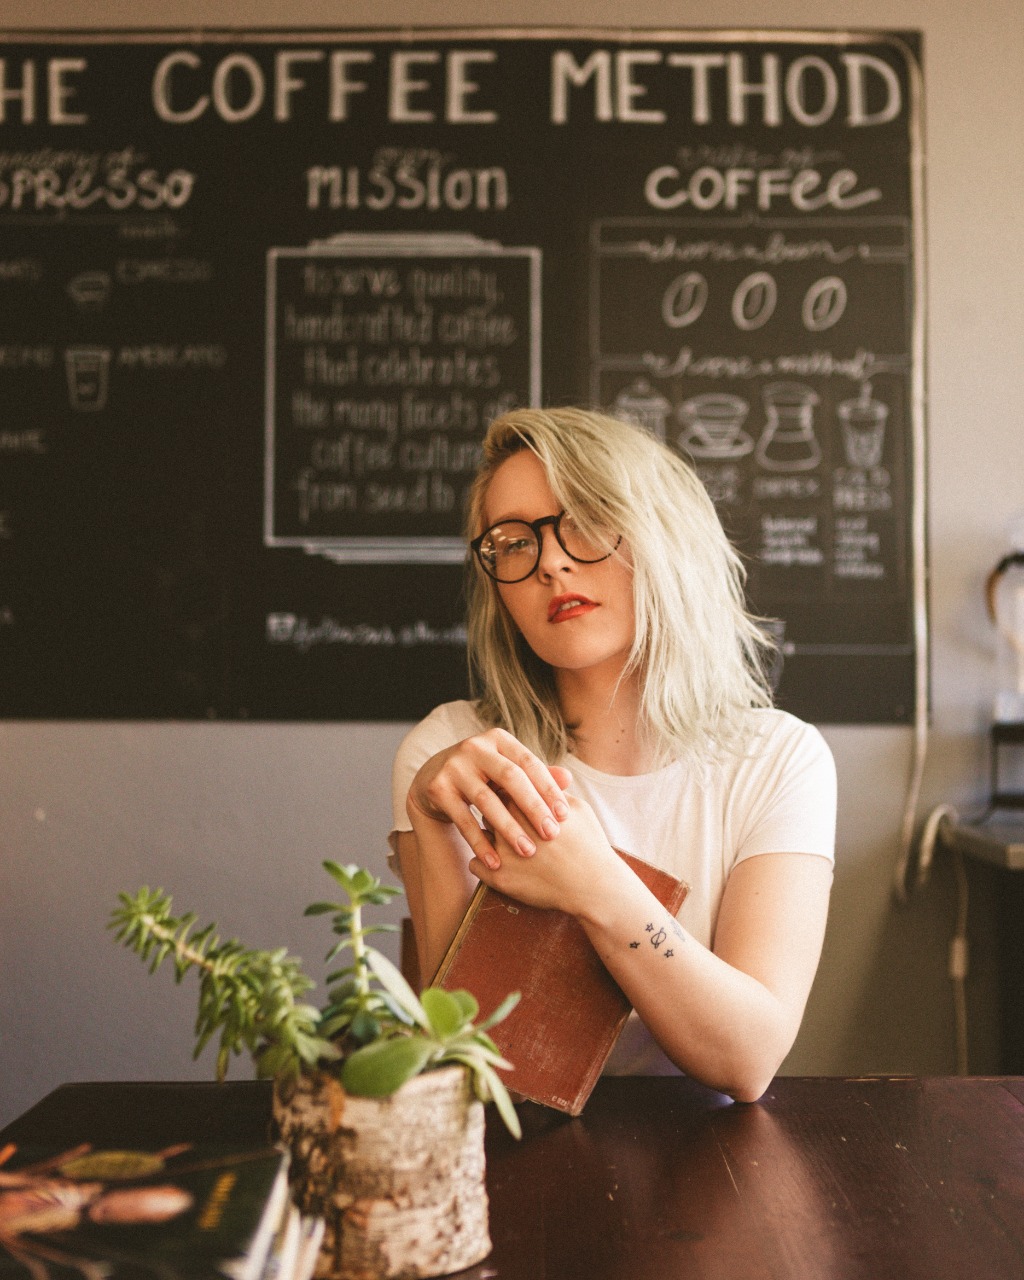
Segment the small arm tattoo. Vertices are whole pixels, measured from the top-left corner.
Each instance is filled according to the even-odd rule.
[[[643,929],[649,936],[648,940],[654,949],[658,950],[667,939],[668,935],[665,926],[660,926],[649,920]],[[686,942],[686,933],[674,917],[669,916],[667,920],[667,926],[680,942]],[[666,958],[671,958],[676,952],[670,947],[661,953]],[[630,949],[635,950],[640,947],[640,942],[635,940],[629,943]]]

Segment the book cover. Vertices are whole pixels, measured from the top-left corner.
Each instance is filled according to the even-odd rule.
[[[288,1208],[287,1155],[275,1147],[237,1149],[185,1142],[159,1151],[100,1149],[84,1144],[58,1152],[8,1143],[0,1152],[0,1276],[26,1276],[34,1280],[130,1280],[138,1277],[173,1280],[186,1277],[202,1280],[260,1280],[271,1243]]]
[[[511,990],[522,993],[517,1007],[489,1033],[514,1070],[502,1075],[510,1090],[528,1099],[578,1116],[602,1070],[631,1009],[630,1002],[604,966],[579,923],[566,913],[527,906],[481,884],[434,978],[433,985],[470,991],[478,1001],[483,1015],[489,1014]],[[619,854],[674,916],[688,893],[684,881],[620,850]]]

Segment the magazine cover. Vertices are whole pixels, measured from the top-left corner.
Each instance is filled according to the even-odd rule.
[[[287,1154],[273,1147],[239,1149],[184,1143],[157,1151],[100,1149],[84,1145],[57,1152],[10,1144],[0,1149],[0,1277],[26,1276],[34,1280],[130,1280],[134,1277],[176,1280],[180,1277],[258,1280],[288,1205]]]

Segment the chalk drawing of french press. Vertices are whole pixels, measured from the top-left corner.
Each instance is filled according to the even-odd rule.
[[[782,472],[806,471],[815,468],[821,460],[821,449],[814,432],[814,408],[820,399],[811,388],[803,384],[792,382],[777,382],[763,387],[766,422],[755,450],[755,458],[767,470]]]

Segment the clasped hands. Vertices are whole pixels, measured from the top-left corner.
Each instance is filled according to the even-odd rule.
[[[457,743],[428,760],[414,778],[407,804],[412,818],[415,810],[433,821],[453,823],[474,854],[468,869],[486,884],[524,903],[581,914],[600,884],[602,870],[621,866],[589,803],[567,793],[572,774],[560,765],[547,766],[508,732],[495,728]]]

